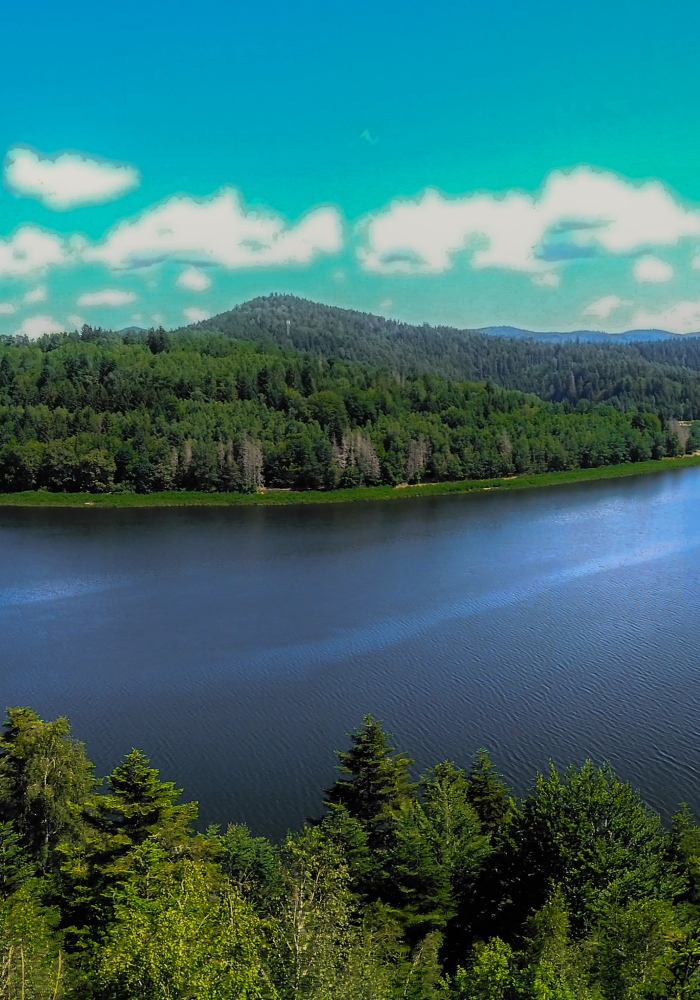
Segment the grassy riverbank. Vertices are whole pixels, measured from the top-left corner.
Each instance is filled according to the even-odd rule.
[[[0,494],[0,506],[65,507],[85,506],[122,507],[278,505],[351,502],[373,500],[395,500],[428,495],[433,496],[493,490],[514,490],[630,476],[700,465],[700,454],[677,458],[547,473],[536,475],[526,475],[504,479],[470,480],[401,487],[380,486],[326,491],[303,491],[269,490],[255,494],[179,491],[144,494],[132,493],[106,494],[74,493],[54,493],[43,491],[30,491]]]

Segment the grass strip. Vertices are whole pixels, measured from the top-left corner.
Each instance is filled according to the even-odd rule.
[[[0,506],[45,507],[133,507],[286,505],[295,504],[340,503],[377,500],[400,500],[420,496],[437,496],[497,490],[501,491],[533,488],[638,475],[700,465],[700,454],[684,457],[519,476],[508,478],[435,483],[402,487],[381,486],[321,491],[268,490],[253,494],[183,491],[170,491],[146,494],[132,493],[53,493],[45,491],[29,491],[0,494]]]

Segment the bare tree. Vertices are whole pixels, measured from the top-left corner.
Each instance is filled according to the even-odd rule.
[[[241,443],[241,462],[244,481],[247,487],[256,491],[262,488],[264,484],[262,471],[263,469],[263,457],[261,443],[252,440],[245,435]]]
[[[430,444],[421,436],[416,440],[412,440],[410,444],[406,470],[406,481],[409,482],[418,476],[423,470],[430,456]]]

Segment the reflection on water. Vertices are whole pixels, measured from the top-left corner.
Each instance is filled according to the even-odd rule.
[[[0,510],[0,699],[6,704],[30,704],[46,718],[65,712],[103,774],[132,746],[143,747],[165,774],[200,799],[203,821],[246,820],[255,831],[278,835],[319,811],[322,787],[333,779],[333,749],[369,710],[382,718],[421,768],[447,757],[464,763],[478,746],[489,746],[497,763],[520,793],[550,757],[558,763],[608,759],[666,814],[684,799],[700,811],[696,635],[700,617],[698,578],[700,468],[658,475],[524,492],[321,507],[157,510]]]

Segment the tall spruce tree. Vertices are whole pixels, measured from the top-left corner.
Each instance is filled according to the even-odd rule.
[[[486,832],[499,837],[504,833],[513,805],[509,789],[493,764],[487,751],[481,747],[475,755],[466,777],[466,799],[474,808]]]
[[[396,818],[402,806],[416,798],[417,783],[410,781],[409,769],[414,760],[400,753],[394,753],[395,747],[390,744],[391,734],[384,733],[381,722],[369,714],[364,717],[363,725],[350,734],[352,746],[349,751],[336,751],[340,763],[337,768],[341,775],[326,792],[328,806],[345,808],[351,816],[360,821],[367,828],[369,848],[375,850],[383,845],[389,832],[395,825]]]
[[[182,792],[173,782],[165,782],[160,779],[158,770],[150,766],[150,760],[141,750],[133,749],[106,779],[111,793],[103,801],[103,808],[110,818],[109,826],[113,832],[117,832],[127,839],[130,845],[140,844],[147,839],[155,837],[164,848],[180,847],[191,837],[190,824],[196,819],[198,812],[197,802],[176,805],[176,800]]]

